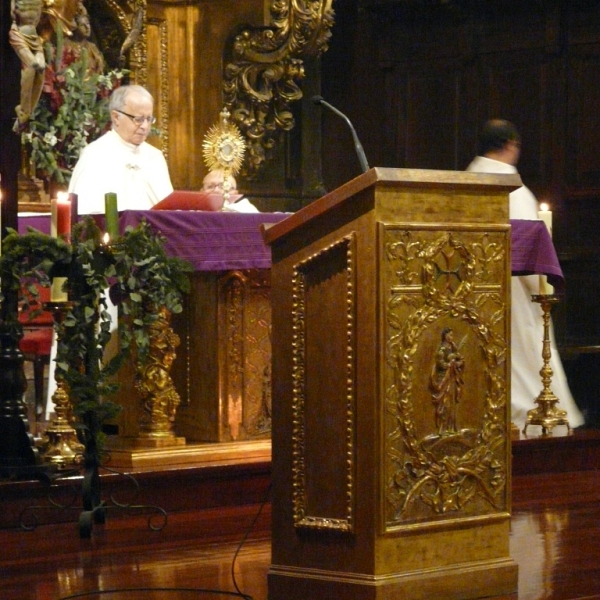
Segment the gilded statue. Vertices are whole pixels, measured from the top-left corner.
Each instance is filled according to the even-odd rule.
[[[460,401],[464,384],[463,376],[464,368],[464,360],[458,349],[457,345],[454,341],[454,335],[451,327],[442,328],[440,344],[436,354],[436,358],[430,374],[430,389],[435,409],[435,422],[439,435],[454,433],[458,430],[456,415],[458,405]]]
[[[20,103],[15,109],[19,123],[24,123],[28,121],[39,100],[44,80],[44,72],[46,65],[43,48],[43,41],[37,30],[42,14],[42,0],[12,0],[11,5],[12,24],[9,33],[9,42],[19,57],[22,64],[20,98]]]

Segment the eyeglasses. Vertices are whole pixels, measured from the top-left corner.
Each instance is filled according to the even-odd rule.
[[[148,116],[135,116],[118,109],[114,109],[118,112],[128,117],[138,126],[142,126],[146,122],[151,125],[156,122],[156,117],[152,116],[146,117]]]
[[[205,191],[209,191],[218,190],[218,189],[223,190],[223,182],[219,182],[221,183],[210,183],[204,184],[203,188]]]

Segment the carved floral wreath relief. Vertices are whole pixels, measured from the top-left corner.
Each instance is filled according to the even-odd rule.
[[[471,227],[452,231],[382,225],[385,256],[383,263],[383,291],[387,300],[385,315],[386,364],[384,377],[385,393],[385,525],[388,530],[425,521],[436,521],[493,514],[508,510],[507,481],[507,309],[504,290],[507,280],[506,230],[486,231]]]

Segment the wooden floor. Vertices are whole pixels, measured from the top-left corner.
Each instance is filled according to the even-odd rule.
[[[122,600],[181,600],[243,597],[267,600],[266,576],[270,561],[270,505],[263,506],[255,493],[247,505],[239,497],[229,506],[196,509],[184,504],[185,509],[169,512],[166,526],[160,531],[150,531],[145,514],[108,516],[105,525],[95,525],[90,539],[79,539],[76,514],[62,523],[40,523],[32,532],[9,526],[0,530],[0,600],[64,600],[71,598]],[[556,439],[543,447],[541,452],[523,451],[524,444],[514,446],[515,467],[523,473],[514,476],[511,554],[519,566],[519,600],[587,600],[600,597],[600,471],[587,449],[583,470],[561,471],[569,465],[560,459],[561,447]],[[552,472],[526,473],[528,464],[542,471],[535,462],[539,454],[550,454],[548,449],[559,452],[559,458],[551,460]],[[240,491],[228,484],[226,493],[239,495]],[[235,560],[236,552],[245,535],[252,529]],[[188,492],[171,485],[174,496]],[[583,446],[584,439],[570,445],[574,448]],[[575,454],[563,446],[564,456]]]
[[[105,525],[95,525],[90,539],[80,539],[77,520],[80,509],[59,511],[51,507],[36,483],[0,482],[0,600],[66,600],[71,597],[98,600],[212,600],[237,597],[267,600],[267,573],[270,562],[270,505],[261,501],[269,496],[270,462],[257,460],[252,464],[217,463],[139,474],[143,500],[167,508],[167,524],[160,532],[148,528],[148,511],[109,511]],[[600,430],[581,431],[564,438],[557,431],[553,437],[524,439],[513,442],[513,514],[511,524],[510,553],[519,566],[519,600],[600,600]],[[51,508],[38,514],[39,525],[29,532],[18,527],[20,511],[33,503]]]

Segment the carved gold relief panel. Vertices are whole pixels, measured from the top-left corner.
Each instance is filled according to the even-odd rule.
[[[327,247],[295,266],[293,278],[293,446],[293,505],[295,526],[338,531],[352,531],[354,524],[355,415],[356,411],[355,384],[355,244],[355,235],[351,234]]]
[[[270,293],[270,272],[266,270],[229,271],[219,282],[219,417],[223,440],[237,440],[269,438],[271,430],[271,320]]]
[[[457,228],[394,226],[381,225],[382,281],[386,362],[383,375],[385,399],[383,487],[385,528],[389,531],[427,521],[429,527],[450,519],[484,517],[508,511],[507,479],[508,371],[509,362],[507,289],[508,231],[506,227],[487,228],[469,227]]]

